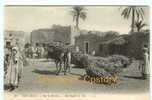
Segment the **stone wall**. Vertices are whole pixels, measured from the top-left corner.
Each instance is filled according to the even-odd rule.
[[[49,29],[45,28],[47,29],[41,29],[33,30],[31,33],[31,43],[35,44],[36,43],[46,43],[57,42],[61,42],[65,44],[68,43],[70,43],[71,39],[70,41],[71,37],[71,27],[69,26],[65,26],[55,25],[51,28]]]

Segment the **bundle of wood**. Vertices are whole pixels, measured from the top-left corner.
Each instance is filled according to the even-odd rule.
[[[88,56],[88,63],[86,69],[85,67],[87,75],[92,76],[107,76],[117,74],[119,73],[130,64],[129,58],[126,57],[121,55],[113,55],[111,56],[110,56],[106,58],[100,57],[96,57]]]

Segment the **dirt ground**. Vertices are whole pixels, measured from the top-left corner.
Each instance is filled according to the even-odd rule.
[[[39,93],[44,92],[54,93],[55,92],[60,93],[64,92],[65,93],[90,93],[139,93],[148,92],[149,90],[149,80],[145,80],[141,79],[141,74],[139,70],[138,69],[138,61],[135,61],[127,68],[121,73],[120,72],[119,80],[118,84],[109,85],[99,84],[93,84],[84,80],[81,79],[81,77],[85,74],[85,70],[80,68],[75,68],[73,67],[70,74],[65,75],[62,73],[61,72],[59,76],[55,75],[56,68],[54,63],[50,58],[49,60],[43,59],[29,59],[28,61],[29,65],[24,67],[24,72],[18,88],[11,92],[14,92],[12,93],[37,92]]]

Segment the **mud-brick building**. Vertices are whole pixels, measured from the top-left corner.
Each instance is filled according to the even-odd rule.
[[[91,54],[94,50],[95,51],[95,55],[97,56],[101,55],[101,46],[102,42],[109,40],[110,40],[117,37],[118,35],[118,33],[117,32],[113,32],[111,31],[102,33],[100,32],[101,33],[98,32],[96,33],[92,31],[90,31],[86,34],[82,34],[76,37],[75,40],[75,45],[79,47],[80,51],[87,54]]]
[[[53,42],[61,42],[65,44],[68,43],[70,43],[71,39],[71,26],[67,26],[53,25],[52,28],[48,28],[33,30],[31,33],[31,43],[34,44],[47,44]]]
[[[127,47],[128,43],[122,36],[118,36],[118,37],[105,41],[100,44],[100,56],[107,56],[115,54],[125,55],[127,51]]]
[[[150,41],[149,43],[150,37],[149,38],[149,34],[150,36],[149,31],[143,31],[141,32],[135,32],[131,34],[127,34],[121,35],[116,38],[103,42],[99,45],[101,45],[100,48],[101,46],[100,55],[102,56],[106,56],[116,54],[125,55],[125,56],[137,59],[143,59],[143,48],[145,44],[149,49],[150,44],[149,46]]]
[[[128,57],[132,57],[138,59],[142,59],[143,54],[142,47],[143,49],[143,45],[147,45],[149,48],[149,31],[143,31],[141,32],[137,32],[130,34],[125,34],[121,35],[117,34],[114,32],[108,32],[104,33],[104,36],[99,35],[90,33],[86,34],[82,34],[78,36],[75,38],[75,42],[76,46],[78,46],[81,52],[85,53],[90,54],[94,51],[96,56],[107,56],[115,54],[118,54],[123,55]]]
[[[81,34],[81,35],[76,37],[75,40],[75,45],[79,47],[80,51],[84,53],[89,54],[94,51],[92,50],[95,50],[97,53],[99,49],[99,45],[100,43],[101,37],[95,34],[88,33],[90,34]]]

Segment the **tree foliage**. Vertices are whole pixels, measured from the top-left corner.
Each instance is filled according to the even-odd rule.
[[[143,20],[144,18],[144,12],[143,8],[134,6],[130,6],[123,8],[123,9],[121,13],[121,16],[125,19],[129,19],[131,16],[131,21],[132,19],[131,24],[131,32],[134,32],[135,26],[135,22],[138,18],[139,19]]]
[[[75,21],[76,27],[78,30],[79,28],[79,19],[85,20],[87,16],[86,9],[82,6],[75,6],[71,8],[73,9],[70,11],[70,12],[73,18],[73,21]]]

